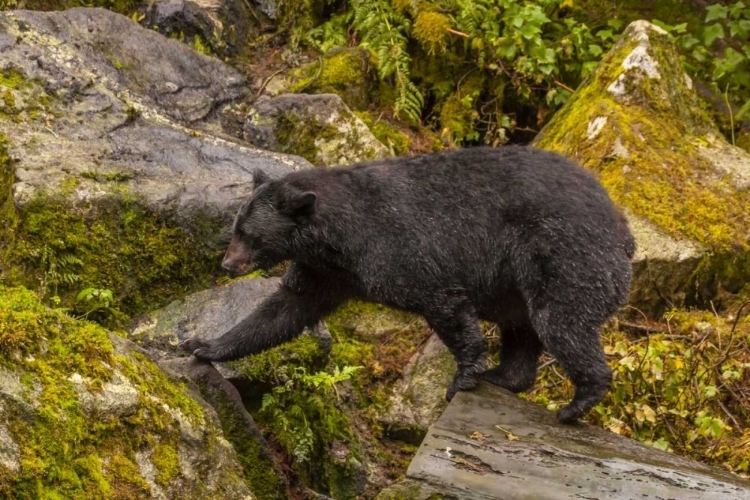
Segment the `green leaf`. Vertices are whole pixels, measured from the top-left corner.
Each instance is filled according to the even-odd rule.
[[[741,20],[734,22],[730,23],[729,26],[730,36],[735,37],[745,38],[750,32],[750,20]]]
[[[674,31],[677,33],[686,33],[687,23],[682,23],[677,25],[676,24],[673,28],[673,32]]]
[[[607,22],[607,26],[608,26],[614,29],[612,30],[619,31],[623,26],[624,22],[620,19],[614,18],[615,19],[611,19]]]
[[[537,26],[533,24],[525,24],[518,30],[525,39],[530,40],[536,37],[541,33],[541,29]]]
[[[687,34],[679,39],[679,43],[684,49],[689,50],[701,41],[691,34]]]
[[[746,114],[750,113],[750,100],[749,100],[744,103],[744,104],[740,109],[735,116],[736,121],[737,120],[742,120]],[[748,338],[748,344],[750,344],[750,335]]]
[[[603,50],[601,46],[596,44],[591,44],[587,47],[589,52],[592,56],[596,57],[600,56],[603,52]]]
[[[726,19],[730,10],[725,6],[721,4],[717,4],[706,7],[706,11],[707,13],[704,21],[708,22],[719,19]]]
[[[744,12],[746,15],[750,15],[750,12],[747,12],[748,8],[743,1],[739,1],[734,4],[730,6],[728,10],[729,10],[730,16],[734,19],[740,18]]]
[[[79,302],[84,299],[89,300],[93,295],[96,290],[95,288],[91,287],[82,290],[76,297],[75,302]]]
[[[663,451],[667,451],[669,448],[669,443],[663,438],[659,438],[659,439],[651,443],[652,446]]]
[[[722,26],[718,24],[712,24],[704,28],[703,33],[704,44],[709,47],[714,43],[716,39],[721,38],[725,36],[724,30]]]
[[[602,41],[614,39],[614,35],[612,31],[613,30],[601,30],[596,33],[596,36]]]

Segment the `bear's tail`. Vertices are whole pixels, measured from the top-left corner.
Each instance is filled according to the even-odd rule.
[[[617,210],[617,232],[628,259],[632,259],[635,252],[636,246],[635,240],[629,228],[627,219],[621,210]]]

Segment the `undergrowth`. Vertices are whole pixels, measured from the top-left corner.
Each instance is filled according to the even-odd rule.
[[[603,343],[614,377],[611,390],[587,417],[589,422],[662,449],[722,467],[746,477],[750,471],[750,327],[750,302],[730,313],[672,310],[666,314],[662,323],[634,324],[620,322],[619,328],[604,333]],[[555,410],[569,401],[573,394],[573,388],[565,375],[551,358],[545,358],[537,386],[524,397]]]

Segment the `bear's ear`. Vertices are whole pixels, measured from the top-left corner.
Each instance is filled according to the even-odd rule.
[[[264,183],[268,182],[269,178],[267,174],[262,170],[257,168],[253,170],[253,181],[254,189],[256,189]]]
[[[315,207],[317,196],[314,192],[310,191],[303,192],[293,189],[288,189],[282,207],[282,211],[287,215],[292,217],[301,216],[311,216],[315,211]]]

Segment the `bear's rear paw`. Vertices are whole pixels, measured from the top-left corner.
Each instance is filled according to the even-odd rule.
[[[534,385],[536,372],[524,373],[520,370],[512,370],[504,369],[502,363],[501,365],[486,371],[482,375],[482,379],[487,381],[499,387],[504,388],[514,393],[524,392]]]
[[[583,416],[584,412],[582,408],[574,403],[563,407],[559,410],[557,414],[557,418],[560,423],[566,424],[570,424],[575,422]]]
[[[467,370],[467,371],[456,373],[452,382],[446,393],[446,400],[451,401],[457,392],[469,390],[475,388],[479,381],[478,377],[476,372],[471,372]]]

